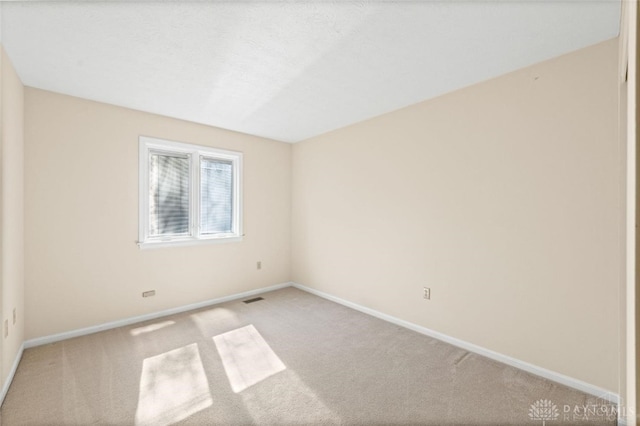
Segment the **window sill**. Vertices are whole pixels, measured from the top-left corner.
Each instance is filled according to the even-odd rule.
[[[138,247],[142,250],[151,249],[170,247],[192,246],[197,245],[217,244],[226,243],[241,242],[243,239],[243,235],[238,236],[215,237],[205,238],[194,238],[176,239],[167,241],[157,240],[148,240],[144,242],[137,242]]]

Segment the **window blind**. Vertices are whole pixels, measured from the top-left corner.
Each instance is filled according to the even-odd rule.
[[[200,169],[201,173],[200,180],[200,233],[209,235],[233,232],[233,162],[219,159],[206,158],[202,157],[200,163]]]
[[[190,176],[189,169],[190,160],[188,155],[182,156],[171,154],[151,152],[149,158],[149,235],[153,236],[170,235],[189,235]]]

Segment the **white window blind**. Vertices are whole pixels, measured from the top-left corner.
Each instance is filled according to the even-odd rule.
[[[201,187],[200,194],[201,198],[200,205],[200,217],[201,215],[200,230],[201,234],[223,234],[232,232],[233,204],[233,165],[231,161],[207,158],[201,158],[200,163],[201,177],[200,181]]]
[[[176,156],[170,154],[152,153],[149,157],[149,236],[156,236],[189,235],[190,178],[189,173],[190,159],[188,155]]]

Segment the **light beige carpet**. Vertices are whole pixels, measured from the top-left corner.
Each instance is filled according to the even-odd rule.
[[[26,350],[1,411],[2,425],[115,424],[130,425],[197,424],[359,424],[506,425],[615,424],[614,406],[590,396],[292,288],[263,294],[264,300],[248,304],[236,301]]]

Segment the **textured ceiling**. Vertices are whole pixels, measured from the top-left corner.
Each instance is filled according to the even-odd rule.
[[[424,2],[394,1],[215,2],[2,2],[2,42],[25,85],[289,142],[301,140],[449,92],[616,36],[619,28],[620,0],[518,1],[434,1]]]

